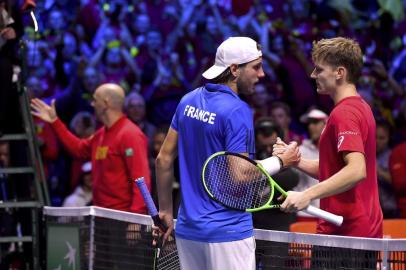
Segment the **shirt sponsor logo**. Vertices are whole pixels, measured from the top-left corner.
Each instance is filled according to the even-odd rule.
[[[125,150],[125,156],[129,157],[133,156],[134,152],[132,148],[128,148],[126,149]]]
[[[216,114],[214,113],[202,110],[189,105],[186,105],[184,112],[184,116],[185,115],[188,117],[201,121],[205,123],[208,123],[213,125],[215,120]]]
[[[95,159],[97,160],[101,160],[106,159],[108,151],[108,146],[98,146],[96,149],[96,155]]]
[[[342,131],[341,133],[340,131],[338,135],[358,135],[358,132],[350,131]]]
[[[337,148],[339,149],[341,145],[344,140],[344,136],[340,136],[338,139],[338,143]]]

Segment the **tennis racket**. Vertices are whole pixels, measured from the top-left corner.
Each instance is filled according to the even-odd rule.
[[[155,246],[154,255],[153,270],[176,270],[180,269],[179,259],[174,236],[168,238],[168,239],[163,246],[161,239],[156,239],[157,243]],[[159,217],[158,211],[146,185],[143,177],[134,180],[139,189],[155,226],[159,227],[163,232],[167,232],[167,225],[163,224]]]
[[[274,203],[273,199],[275,191],[275,189],[283,195],[287,197],[287,192],[282,189],[263,168],[261,164],[241,154],[223,151],[215,153],[208,158],[203,166],[202,175],[202,180],[206,191],[210,197],[225,206],[232,209],[250,212],[256,212],[262,210],[274,208],[279,208],[280,204]],[[313,206],[309,206],[303,211],[309,214],[330,222],[338,226],[342,224],[343,220],[343,216],[338,216]]]

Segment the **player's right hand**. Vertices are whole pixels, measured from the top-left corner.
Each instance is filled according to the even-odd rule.
[[[276,142],[273,146],[273,151],[272,155],[275,156],[277,156],[283,154],[285,152],[286,148],[288,145],[284,142],[282,141],[280,137],[277,137],[277,141]]]
[[[173,215],[168,214],[160,212],[159,215],[160,219],[162,223],[161,226],[157,226],[157,224],[152,225],[153,244],[154,246],[158,244],[161,239],[163,244],[168,240],[171,235],[174,228]]]
[[[55,106],[55,100],[54,98],[51,102],[51,106],[47,105],[46,103],[41,100],[37,98],[35,98],[31,100],[31,107],[32,109],[31,114],[38,117],[44,121],[50,123],[52,123],[57,120],[57,116]]]

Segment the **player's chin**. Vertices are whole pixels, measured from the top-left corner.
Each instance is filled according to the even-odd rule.
[[[327,94],[325,93],[327,92],[322,89],[318,87],[317,86],[317,90],[316,90],[318,94]]]
[[[244,95],[250,95],[254,94],[255,90],[254,85],[250,86],[240,87],[239,89],[239,93],[243,94]]]
[[[255,91],[255,87],[258,82],[259,81],[254,82],[253,84],[248,87],[250,94],[253,94]]]
[[[253,95],[255,92],[255,88],[253,87],[249,88],[247,88],[245,92],[246,95]]]

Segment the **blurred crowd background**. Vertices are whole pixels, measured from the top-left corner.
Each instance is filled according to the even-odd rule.
[[[399,193],[406,185],[399,189],[393,186],[390,164],[391,150],[406,141],[406,28],[405,11],[406,1],[396,0],[239,0],[152,0],[146,1],[128,0],[45,0],[37,3],[36,11],[40,31],[35,34],[30,16],[23,16],[23,39],[28,40],[27,61],[28,70],[27,87],[30,95],[48,101],[55,99],[58,114],[64,123],[79,137],[84,138],[92,134],[99,125],[94,116],[90,103],[93,92],[100,83],[112,82],[121,85],[127,92],[125,110],[129,118],[141,128],[149,138],[151,167],[153,173],[153,161],[159,150],[177,105],[183,95],[204,83],[201,73],[213,64],[217,46],[226,38],[232,36],[250,36],[261,44],[263,53],[265,77],[256,87],[254,95],[243,98],[252,106],[257,130],[269,126],[263,122],[276,125],[285,141],[297,140],[300,144],[305,140],[312,140],[309,112],[315,108],[328,115],[333,106],[329,98],[317,95],[315,83],[308,77],[314,67],[309,56],[313,40],[340,36],[351,37],[359,42],[365,55],[363,73],[358,85],[359,92],[372,107],[377,123],[377,139],[378,177],[383,191],[381,201],[386,217],[399,217],[399,197],[406,196]],[[44,162],[53,206],[60,206],[79,184],[85,182],[91,188],[91,181],[82,180],[91,168],[83,165],[87,160],[72,160],[60,145],[51,128],[39,119],[34,119]],[[257,143],[257,151],[266,154],[273,151]],[[319,113],[313,119],[325,119]]]

